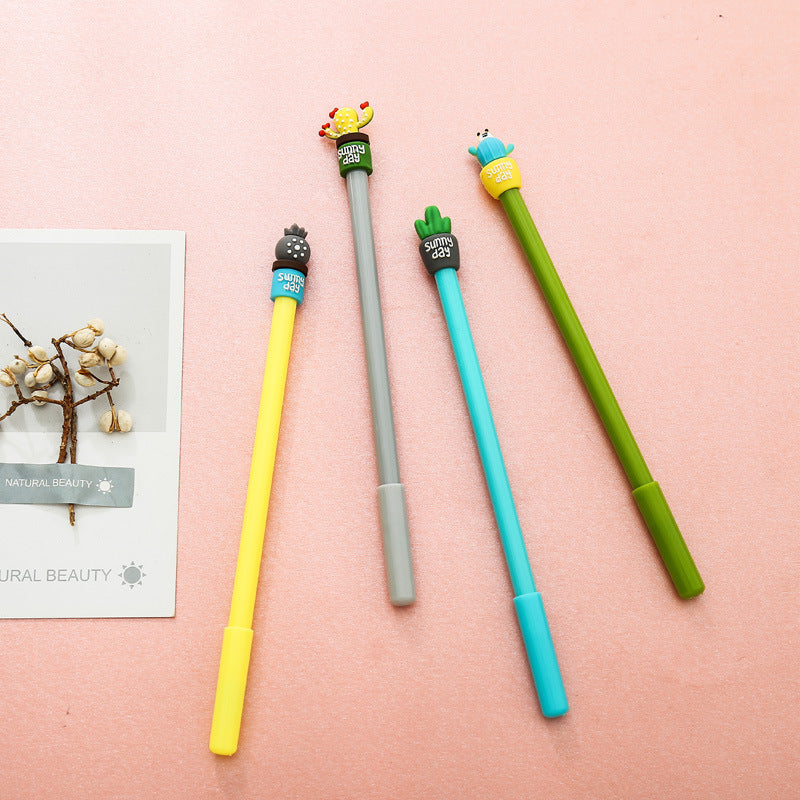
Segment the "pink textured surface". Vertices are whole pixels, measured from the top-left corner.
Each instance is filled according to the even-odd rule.
[[[798,796],[798,429],[798,210],[800,98],[797,3],[679,2],[503,3],[330,2],[16,3],[2,2],[1,224],[6,227],[161,228],[187,231],[186,315],[177,615],[171,620],[4,621],[0,673],[5,740],[0,776],[2,798],[786,798]],[[274,241],[293,220],[309,227],[313,254],[306,302],[298,316],[257,612],[256,635],[240,750],[232,760],[212,756],[207,741],[222,630],[226,622],[270,310],[266,286]],[[412,223],[431,202],[451,216],[462,248],[461,282],[537,582],[545,599],[571,705],[567,718],[549,723],[539,715],[512,609],[510,587],[434,286],[421,269]],[[702,599],[684,603],[674,594],[634,506],[627,484],[498,205],[485,195],[466,147],[485,125],[515,146],[529,206],[646,458],[665,491],[708,587]],[[372,198],[401,467],[408,497],[419,601],[399,611],[386,602],[375,493],[376,478],[346,196],[331,145],[315,135],[330,108],[368,100],[374,105]]]

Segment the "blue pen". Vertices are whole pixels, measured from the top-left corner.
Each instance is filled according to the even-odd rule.
[[[428,272],[435,277],[466,400],[514,591],[514,603],[542,711],[545,717],[560,717],[568,711],[568,704],[541,596],[536,589],[496,431],[461,293],[456,272],[459,267],[459,252],[457,240],[452,234],[450,218],[442,218],[437,207],[429,206],[425,211],[425,220],[416,220],[415,227],[421,240],[419,249]]]

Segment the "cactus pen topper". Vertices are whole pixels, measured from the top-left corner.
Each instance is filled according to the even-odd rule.
[[[360,130],[373,119],[373,110],[367,102],[361,104],[362,116],[353,108],[334,108],[329,115],[333,122],[322,125],[319,135],[336,141],[340,175],[345,178],[349,202],[360,302],[379,481],[378,498],[389,596],[392,604],[399,606],[412,604],[415,594],[404,487],[400,480],[385,344],[368,188],[368,176],[373,172],[369,137]]]
[[[274,304],[244,512],[229,622],[224,632],[209,747],[212,752],[222,755],[231,755],[237,750],[253,634],[253,617],[278,438],[295,314],[298,305],[302,303],[310,251],[304,229],[292,224],[276,246],[270,297]]]
[[[458,242],[451,232],[450,218],[442,218],[436,205],[425,209],[425,219],[416,221],[415,228],[421,240],[419,250],[427,270],[435,278],[490,496],[514,592],[514,605],[543,714],[547,717],[559,717],[567,712],[568,704],[541,596],[536,589],[515,505],[458,281],[459,257]]]
[[[487,128],[477,134],[478,140],[478,146],[469,147],[469,152],[477,158],[482,167],[493,161],[503,158],[511,153],[514,148],[513,144],[505,145],[496,137],[492,136]]]
[[[676,589],[681,597],[690,598],[703,593],[704,584],[658,483],[653,479],[588,339],[520,193],[521,175],[515,160],[509,157],[514,145],[505,145],[486,129],[478,135],[478,144],[468,149],[481,165],[480,179],[492,198],[500,200],[538,282],[628,478],[637,504]]]
[[[356,133],[372,120],[374,113],[368,102],[363,102],[359,108],[365,113],[361,119],[356,110],[348,107],[342,108],[334,108],[329,115],[335,127],[331,130],[331,123],[323,124],[318,134],[322,137],[327,137],[335,140],[344,135]]]

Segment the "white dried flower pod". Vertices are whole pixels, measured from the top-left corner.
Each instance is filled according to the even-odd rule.
[[[34,387],[36,383],[35,376],[33,371],[26,373],[24,378],[24,382],[26,387],[30,388]]]
[[[45,390],[37,390],[32,393],[32,397],[36,398],[37,397],[44,398],[48,398],[48,392]],[[45,403],[38,400],[34,400],[34,405],[41,406],[45,405]]]
[[[26,362],[19,358],[15,358],[8,367],[11,372],[17,374],[22,374],[26,371],[27,367]]]
[[[111,366],[118,366],[126,362],[127,356],[127,352],[125,348],[121,346],[117,346],[113,354],[108,361]]]
[[[9,368],[0,371],[0,385],[8,387],[12,386],[16,383],[15,379],[9,370]]]
[[[107,337],[101,340],[97,348],[100,355],[109,360],[113,355],[117,346],[115,342]]]
[[[78,384],[84,387],[90,387],[95,385],[96,381],[94,377],[90,374],[82,369],[75,371],[75,379]]]
[[[93,343],[96,335],[93,330],[87,327],[76,331],[72,336],[72,341],[75,346],[81,348],[89,348]]]
[[[52,366],[48,363],[45,363],[35,370],[34,374],[35,382],[39,384],[48,384],[53,378],[54,374]]]
[[[119,410],[117,413],[118,430],[122,432],[129,432],[132,428],[133,423],[131,415],[126,410]]]
[[[115,424],[116,422],[114,414],[112,410],[109,410],[102,414],[99,420],[99,426],[102,431],[109,433],[115,429]]]
[[[48,361],[47,353],[44,347],[40,346],[32,346],[28,352],[29,356],[38,363],[43,363]]]
[[[79,362],[82,367],[90,368],[99,365],[103,359],[95,352],[89,352],[87,353],[83,353],[79,358]]]
[[[99,336],[103,334],[105,329],[105,324],[103,320],[99,318],[93,318],[87,323],[87,327],[94,331],[95,335]]]

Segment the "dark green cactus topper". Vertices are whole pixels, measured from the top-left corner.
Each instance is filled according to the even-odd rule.
[[[292,262],[296,264],[305,266],[308,262],[310,257],[310,249],[306,240],[307,232],[304,228],[300,227],[295,223],[289,228],[284,228],[284,235],[278,242],[275,249],[275,255],[277,260],[285,262]]]
[[[425,211],[425,220],[415,220],[415,229],[421,240],[419,248],[420,253],[427,270],[432,275],[439,270],[447,268],[458,270],[460,261],[458,243],[456,237],[451,234],[451,222],[449,217],[442,217],[437,206],[428,206]]]

